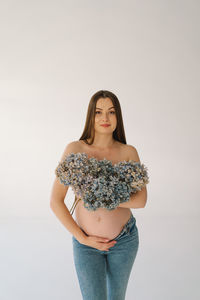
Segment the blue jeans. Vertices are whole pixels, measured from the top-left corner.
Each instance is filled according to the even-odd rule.
[[[82,244],[73,236],[72,237],[74,262],[83,300],[124,300],[129,279],[132,268],[139,246],[139,236],[135,218],[131,213],[131,216],[117,237],[112,240],[118,241],[114,246],[109,248],[109,251],[104,251]]]

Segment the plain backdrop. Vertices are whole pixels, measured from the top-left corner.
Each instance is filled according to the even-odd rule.
[[[141,160],[148,168],[150,181],[147,187],[148,199],[144,209],[131,209],[137,221],[140,239],[140,247],[131,273],[126,296],[126,300],[196,300],[200,298],[199,279],[200,260],[199,223],[200,212],[199,197],[199,155],[200,151],[199,134],[200,93],[199,89],[200,13],[200,1],[163,1],[159,0],[131,1],[100,1],[78,0],[37,1],[8,0],[0,2],[0,122],[1,138],[0,173],[1,177],[0,202],[0,237],[1,241],[0,270],[0,300],[47,300],[82,299],[74,266],[71,235],[51,211],[49,203],[52,184],[55,176],[54,171],[67,144],[80,138],[84,127],[89,100],[94,93],[102,89],[109,90],[116,94],[120,102],[122,111],[127,143],[136,147]],[[69,188],[65,201],[69,209],[74,199],[73,191]]]

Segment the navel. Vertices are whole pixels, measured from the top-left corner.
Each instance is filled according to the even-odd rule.
[[[98,223],[99,222],[101,221],[101,217],[99,215],[97,218]]]

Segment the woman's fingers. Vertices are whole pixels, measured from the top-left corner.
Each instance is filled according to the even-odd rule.
[[[112,247],[117,243],[115,242],[117,241],[113,240],[109,242],[109,239],[95,236],[88,236],[87,239],[87,245],[95,248],[102,251],[108,251],[110,247]]]
[[[104,245],[101,244],[101,249],[99,250],[103,250],[104,252],[104,250],[108,251],[109,248],[114,246],[116,243],[116,241],[112,241],[108,243],[104,243]]]

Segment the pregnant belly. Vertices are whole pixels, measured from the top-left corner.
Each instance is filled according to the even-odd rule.
[[[83,200],[80,200],[76,207],[75,211],[76,221],[80,228],[88,235],[97,236],[106,238],[111,239],[115,238],[121,231],[123,227],[129,219],[131,215],[131,210],[128,208],[124,208],[118,207],[115,209],[110,211],[104,208],[99,208],[95,211],[88,211],[83,205]]]

